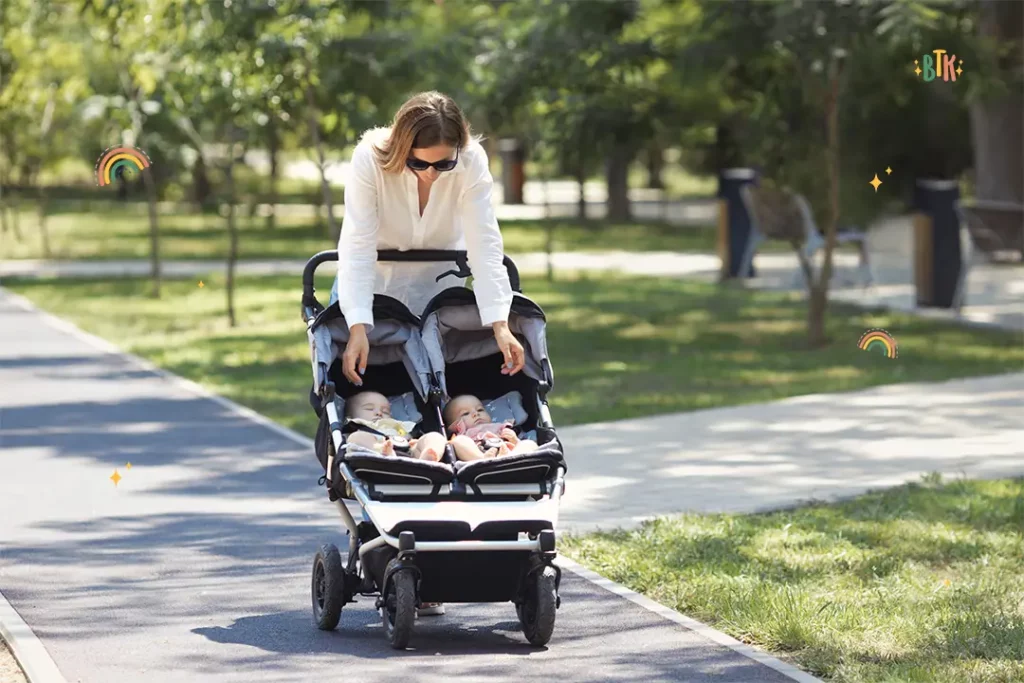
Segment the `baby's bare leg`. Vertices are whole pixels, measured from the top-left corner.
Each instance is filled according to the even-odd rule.
[[[349,434],[347,438],[347,443],[361,446],[373,450],[378,450],[379,437],[365,431],[356,431]]]
[[[520,440],[511,450],[509,454],[512,455],[531,452],[537,450],[538,445],[535,441],[529,440]]]
[[[480,451],[475,442],[470,438],[462,434],[451,438],[451,443],[455,452],[457,459],[461,461],[471,461],[488,458],[488,455]]]
[[[446,443],[444,436],[437,432],[432,432],[424,435],[415,441],[411,448],[411,454],[416,458],[431,461],[439,461],[443,455]]]

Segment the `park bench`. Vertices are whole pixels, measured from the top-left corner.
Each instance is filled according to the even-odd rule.
[[[763,186],[746,185],[740,191],[751,222],[751,235],[740,272],[748,272],[758,247],[763,241],[771,239],[786,241],[792,245],[797,254],[802,272],[796,275],[796,281],[802,277],[806,285],[813,272],[815,255],[826,247],[826,241],[815,222],[809,203],[804,196],[786,190]],[[867,244],[866,233],[855,228],[840,229],[836,237],[838,244],[854,244],[858,246],[860,261],[858,277],[862,286],[867,287],[873,281]],[[843,284],[853,284],[850,280]]]
[[[968,274],[972,267],[982,262],[1015,261],[1024,260],[1024,205],[1013,202],[975,200],[957,202],[956,207],[960,225],[966,228],[968,253],[963,260],[959,279],[954,297],[954,308],[958,311],[962,309],[965,296]]]

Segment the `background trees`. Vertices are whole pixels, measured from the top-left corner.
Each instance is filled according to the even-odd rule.
[[[17,240],[23,231],[11,202],[35,201],[44,243],[48,194],[69,191],[56,182],[66,159],[88,168],[106,145],[134,140],[157,162],[138,188],[125,182],[123,195],[147,197],[154,295],[160,294],[158,199],[192,199],[199,208],[224,205],[230,236],[238,202],[265,206],[267,229],[275,227],[283,160],[307,156],[320,168],[316,200],[322,207],[324,239],[337,238],[336,204],[342,192],[328,180],[330,164],[345,157],[363,129],[387,123],[397,104],[414,91],[437,88],[457,98],[495,155],[498,138],[516,138],[543,173],[580,182],[599,177],[606,185],[609,218],[630,219],[630,169],[643,162],[651,186],[663,185],[664,149],[673,148],[688,172],[711,174],[726,166],[748,165],[809,197],[820,225],[830,232],[838,221],[865,225],[885,211],[907,205],[917,177],[967,177],[983,198],[1021,201],[1024,183],[1019,151],[1022,134],[1021,5],[991,0],[934,4],[910,0],[882,4],[839,1],[732,4],[681,0],[615,0],[610,2],[441,0],[416,4],[394,0],[148,0],[126,4],[107,0],[0,0],[0,234]],[[913,72],[913,59],[937,46],[954,51],[966,62],[962,82],[924,84]],[[812,298],[811,339],[820,343],[828,280]],[[894,169],[877,195],[867,190],[866,180],[887,167]],[[245,166],[254,154],[267,159],[261,178]]]

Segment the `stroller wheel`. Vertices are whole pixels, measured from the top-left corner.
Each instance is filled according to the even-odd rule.
[[[314,621],[320,630],[334,630],[339,622],[345,595],[344,584],[345,576],[339,551],[333,544],[324,544],[318,551],[314,559],[312,575],[312,604]]]
[[[538,647],[546,645],[552,636],[555,622],[556,610],[556,570],[551,567],[545,567],[534,575],[533,580],[528,584],[524,603],[517,606],[517,613],[525,636],[531,644]]]
[[[415,578],[412,572],[408,570],[401,570],[393,573],[384,589],[381,611],[383,627],[387,638],[394,649],[405,649],[408,645],[414,623],[416,611]],[[394,560],[387,567],[386,573],[390,573]]]

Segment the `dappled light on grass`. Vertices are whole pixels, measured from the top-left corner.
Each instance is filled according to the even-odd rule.
[[[563,551],[590,568],[745,641],[792,656],[798,665],[830,680],[868,683],[901,680],[958,681],[1012,681],[1024,673],[1024,480],[960,481],[944,484],[934,475],[919,483],[868,495],[840,504],[808,506],[789,511],[756,515],[689,515],[653,520],[636,530],[564,538]]]
[[[828,332],[835,341],[824,349],[807,350],[805,342],[805,304],[786,294],[748,291],[671,278],[635,278],[607,275],[600,278],[524,278],[524,291],[543,306],[548,317],[548,342],[557,380],[550,400],[556,425],[568,425],[763,401],[805,394],[850,390],[901,381],[932,381],[1017,370],[1024,366],[1024,348],[1020,334],[956,328],[949,324],[833,306]],[[309,385],[308,345],[299,312],[300,284],[296,277],[240,277],[237,283],[238,328],[227,326],[223,273],[203,277],[206,287],[198,288],[194,280],[167,280],[163,299],[152,300],[145,280],[22,281],[8,284],[40,305],[113,342],[309,435],[314,426],[307,400]],[[856,349],[857,340],[870,326],[887,328],[900,343],[900,358],[892,360]],[[331,285],[330,269],[322,269],[316,289],[324,304]]]

